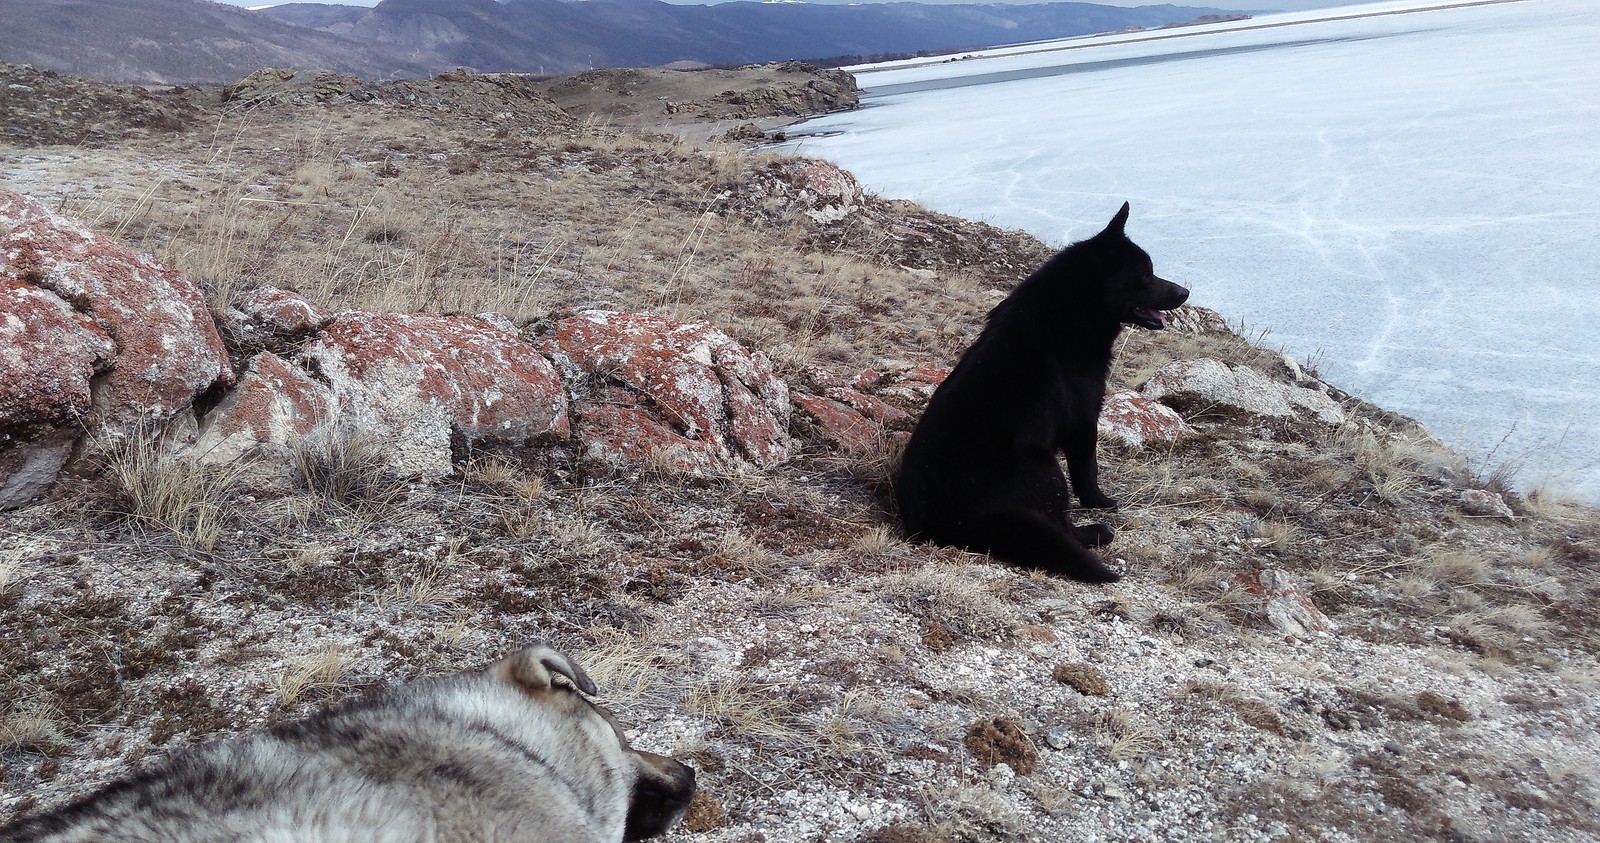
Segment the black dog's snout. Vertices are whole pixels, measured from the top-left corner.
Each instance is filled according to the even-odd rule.
[[[1185,303],[1191,293],[1189,289],[1173,282],[1158,277],[1154,279],[1163,291],[1158,309],[1165,310],[1175,309]]]

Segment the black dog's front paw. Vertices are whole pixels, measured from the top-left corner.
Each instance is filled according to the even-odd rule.
[[[1093,509],[1117,510],[1120,503],[1115,499],[1111,498],[1098,490],[1091,490],[1086,492],[1080,492],[1078,496],[1083,507]]]
[[[1101,523],[1093,523],[1085,525],[1072,527],[1077,540],[1086,547],[1101,547],[1109,544],[1113,541],[1115,533],[1109,526]]]

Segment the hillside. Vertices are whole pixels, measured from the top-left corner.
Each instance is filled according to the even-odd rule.
[[[1186,308],[1168,332],[1129,331],[1120,342],[1112,386],[1136,396],[1170,364],[1226,368],[1247,393],[1161,399],[1192,431],[1169,441],[1103,440],[1102,483],[1123,502],[1106,555],[1126,576],[1109,588],[1065,582],[902,540],[884,501],[897,447],[940,373],[980,331],[985,312],[1053,249],[1036,239],[861,192],[849,174],[823,163],[620,126],[664,115],[651,80],[624,74],[542,82],[460,73],[400,84],[267,72],[233,86],[156,94],[6,66],[0,81],[39,93],[0,111],[0,186],[177,270],[147,277],[195,284],[227,375],[204,379],[168,429],[174,442],[205,428],[268,353],[302,370],[327,349],[333,325],[435,319],[499,334],[558,374],[571,431],[553,423],[513,444],[459,435],[436,442],[437,474],[399,474],[416,441],[348,435],[321,452],[301,444],[302,472],[148,448],[81,443],[80,461],[39,499],[0,515],[0,820],[58,803],[165,751],[285,719],[388,682],[480,664],[517,642],[543,637],[576,655],[639,747],[678,755],[697,768],[703,795],[670,841],[1319,840],[1593,840],[1599,799],[1600,512],[1541,494],[1522,496],[1474,474],[1415,423],[1354,399],[1200,308]],[[591,360],[581,329],[610,320],[721,334],[711,375],[731,388],[733,359],[793,402],[769,454],[721,452],[701,439],[645,450],[595,438],[606,420],[630,414],[665,428],[666,397],[622,359]],[[790,66],[703,77],[698,102],[757,101]],[[262,284],[303,297],[317,324],[267,329]],[[0,293],[56,281],[17,253],[0,263]],[[0,414],[0,467],[39,430]],[[101,400],[146,370],[128,364],[98,371]],[[1319,408],[1276,415],[1244,399],[1276,397]],[[86,343],[110,310],[75,303]],[[605,91],[648,105],[606,108]],[[99,355],[138,353],[128,341]]]
[[[680,61],[727,65],[860,54],[954,49],[1185,22],[1219,10],[1165,5],[1129,9],[1081,3],[1054,3],[1028,6],[881,4],[846,7],[738,2],[709,6],[674,5],[654,0],[509,0],[386,0],[372,8],[297,3],[251,11],[204,0],[121,0],[110,5],[92,0],[7,0],[0,10],[0,59],[103,79],[145,83],[227,82],[264,67],[331,70],[380,78],[417,78],[451,68],[543,74],[609,67],[658,66]]]
[[[0,59],[98,78],[147,83],[178,84],[202,81],[228,81],[260,68],[284,66],[325,69],[384,78],[391,75],[423,76],[440,68],[440,62],[432,56],[415,58],[379,45],[365,44],[306,27],[291,25],[235,7],[204,0],[121,0],[112,4],[92,0],[8,0],[0,9]]]

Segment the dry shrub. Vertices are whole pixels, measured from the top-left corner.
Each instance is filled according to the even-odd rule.
[[[1058,683],[1069,685],[1085,696],[1105,696],[1110,691],[1104,675],[1097,667],[1084,663],[1062,663],[1055,666],[1051,675]]]
[[[1416,700],[1417,708],[1424,712],[1460,722],[1471,720],[1471,715],[1457,699],[1445,697],[1435,692],[1426,690],[1418,693]]]
[[[1002,717],[976,721],[968,730],[965,740],[968,749],[979,762],[987,766],[1006,763],[1019,775],[1028,775],[1033,772],[1039,761],[1038,751],[1013,720]]]
[[[1260,730],[1278,734],[1282,734],[1283,726],[1281,718],[1273,707],[1265,702],[1257,699],[1245,699],[1232,702],[1233,708],[1243,722]]]
[[[704,833],[727,827],[728,823],[727,813],[720,801],[707,788],[699,787],[695,792],[688,808],[681,821],[682,827],[685,831],[696,834]]]

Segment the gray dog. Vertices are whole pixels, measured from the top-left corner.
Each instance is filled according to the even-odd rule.
[[[694,770],[672,759],[631,749],[609,714],[583,696],[597,691],[589,677],[563,653],[537,644],[507,656],[483,670],[396,687],[267,733],[228,740],[181,755],[62,808],[0,829],[0,841],[141,841],[169,843],[433,843],[446,841],[600,843],[642,839],[662,833],[682,817],[694,793]]]

